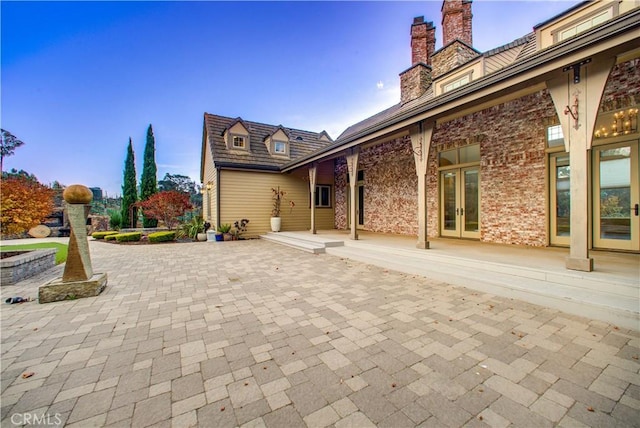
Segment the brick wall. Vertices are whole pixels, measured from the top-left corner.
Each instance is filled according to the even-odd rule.
[[[539,92],[438,125],[434,131],[429,156],[427,184],[427,227],[429,237],[439,236],[439,191],[438,152],[471,144],[480,143],[481,241],[487,242],[534,246],[547,245],[546,156],[546,126],[559,122],[549,93],[544,90]],[[365,229],[378,232],[386,232],[417,235],[417,181],[410,142],[408,137],[363,150],[360,155],[359,168],[365,170]],[[637,104],[640,100],[640,60],[633,60],[616,66],[612,72],[604,92],[601,109],[605,111]],[[347,222],[346,180],[347,170],[345,158],[336,160],[336,208],[335,227],[346,230]]]
[[[556,116],[552,101],[546,90],[448,122],[438,127],[434,132],[430,154],[428,199],[429,205],[428,231],[430,236],[438,236],[437,155],[439,151],[479,141],[481,154],[480,172],[481,228],[481,241],[536,246],[546,246],[545,155],[545,125]]]
[[[635,59],[630,61],[616,65],[613,69],[609,77],[602,99],[600,111],[605,112],[640,104],[640,59]]]
[[[365,217],[364,222],[364,230],[385,233],[394,233],[412,235],[417,235],[417,179],[411,146],[409,138],[405,137],[376,146],[362,150],[359,156],[359,169],[364,170],[365,199],[364,204]],[[339,158],[336,163],[336,212],[335,221],[337,229],[347,229],[347,167],[345,158]]]

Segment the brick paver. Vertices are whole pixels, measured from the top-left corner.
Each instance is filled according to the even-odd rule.
[[[83,426],[244,426],[248,427],[481,426],[639,426],[640,416],[640,333],[519,301],[495,296],[328,255],[313,255],[264,241],[151,245],[115,245],[91,241],[94,271],[108,273],[108,288],[99,297],[40,305],[35,302],[2,306],[1,426],[16,426],[47,417],[52,425]],[[0,289],[3,301],[10,296],[37,297],[37,286],[62,273],[59,266],[43,275]]]

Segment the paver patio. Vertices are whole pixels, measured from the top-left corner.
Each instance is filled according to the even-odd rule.
[[[245,426],[249,427],[484,426],[640,426],[640,333],[515,300],[501,298],[328,255],[313,255],[260,240],[235,242],[121,246],[91,241],[94,271],[108,273],[108,288],[99,297],[40,305],[35,302],[2,306],[1,426],[16,426],[39,417],[62,426]],[[10,296],[37,297],[37,286],[62,273],[59,266],[46,274],[0,290],[3,301]]]

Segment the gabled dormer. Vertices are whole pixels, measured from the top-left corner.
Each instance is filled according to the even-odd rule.
[[[274,156],[290,158],[290,141],[289,134],[285,128],[280,125],[273,133],[265,137],[264,142],[270,155]]]
[[[320,141],[329,142],[333,142],[333,140],[328,133],[324,130],[322,131],[321,131],[318,138]]]
[[[568,10],[546,21],[539,24],[534,27],[538,43],[538,49],[543,49],[560,42],[564,41],[640,6],[639,0],[600,0],[591,2],[587,1],[583,2]]]
[[[225,129],[222,134],[227,149],[229,150],[250,153],[250,138],[249,127],[245,124],[241,118],[238,118]]]

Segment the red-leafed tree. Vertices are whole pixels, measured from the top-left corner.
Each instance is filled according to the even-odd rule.
[[[168,229],[172,230],[179,222],[178,217],[184,215],[186,211],[192,209],[188,194],[183,193],[176,191],[165,191],[154,194],[146,200],[137,203],[136,206],[142,209],[145,217],[157,219],[159,221],[163,221]]]
[[[20,234],[39,224],[52,213],[54,206],[53,200],[54,194],[53,190],[41,184],[36,180],[29,177],[17,175],[13,175],[2,179],[1,186],[0,211],[0,228],[3,235]]]

